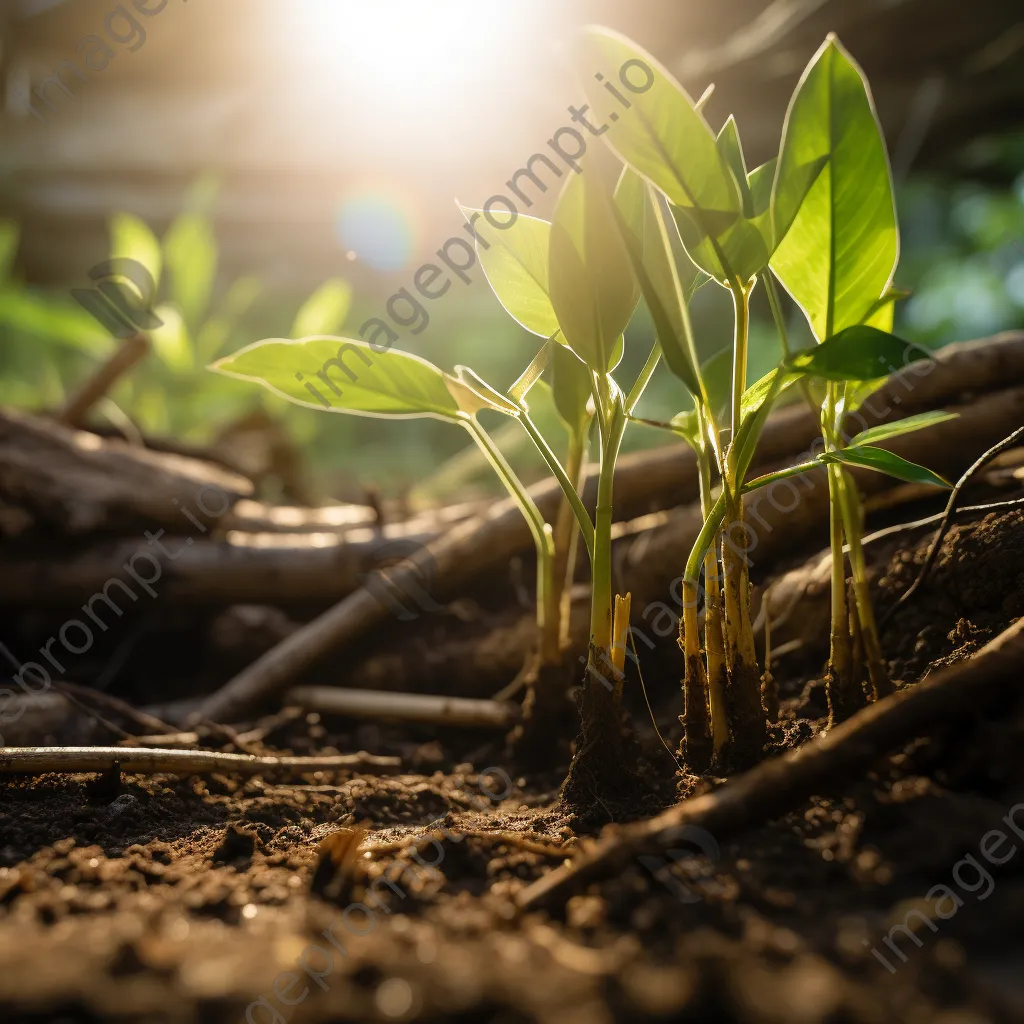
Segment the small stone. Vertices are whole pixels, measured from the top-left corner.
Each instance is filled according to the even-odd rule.
[[[128,793],[124,793],[115,798],[108,806],[108,812],[113,815],[119,816],[135,808],[139,805],[138,799],[132,794]]]

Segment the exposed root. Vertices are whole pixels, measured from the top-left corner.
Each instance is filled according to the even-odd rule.
[[[648,794],[639,776],[639,749],[628,728],[615,697],[615,687],[609,667],[607,676],[597,669],[599,653],[592,648],[586,681],[579,691],[580,732],[576,742],[576,749],[561,794],[562,804],[585,824],[595,826],[636,817],[638,795]]]
[[[690,655],[686,660],[686,672],[684,682],[684,715],[680,718],[684,728],[684,737],[680,751],[688,772],[695,775],[703,774],[710,768],[714,751],[711,730],[711,722],[708,698],[708,684],[703,663],[699,656]]]
[[[756,665],[742,660],[737,662],[729,676],[726,706],[729,729],[729,741],[718,754],[717,768],[724,773],[732,773],[743,770],[757,763],[762,758],[767,737],[766,713],[761,701],[761,677]]]

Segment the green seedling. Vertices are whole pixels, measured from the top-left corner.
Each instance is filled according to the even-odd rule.
[[[890,334],[897,241],[888,162],[864,79],[830,36],[797,86],[778,158],[748,172],[736,122],[730,117],[717,136],[686,92],[652,56],[613,31],[593,27],[584,32],[579,61],[590,100],[597,105],[603,88],[591,69],[632,66],[645,71],[629,98],[631,108],[602,137],[637,179],[619,188],[636,194],[630,217],[621,218],[635,268],[668,365],[693,396],[696,412],[674,427],[697,451],[705,525],[684,571],[680,644],[685,656],[684,700],[685,752],[691,768],[740,766],[761,756],[766,727],[750,612],[742,495],[779,477],[747,483],[746,477],[767,415],[782,392],[798,381],[808,398],[813,377],[826,380],[822,419],[836,558],[830,676],[849,678],[849,636],[843,546],[849,539],[857,610],[877,693],[884,692],[884,667],[870,606],[861,548],[859,497],[844,467],[854,465],[938,483],[940,479],[869,444],[842,444],[840,427],[858,392],[905,361],[906,346]],[[730,397],[724,416],[713,406],[686,310],[692,291],[707,279],[731,292],[735,316]],[[760,281],[776,314],[785,359],[775,371],[747,387],[750,295]],[[790,353],[772,273],[780,279],[807,315],[819,339],[830,346],[815,359]],[[701,571],[705,578],[704,664],[697,611]],[[712,494],[712,470],[720,476],[720,494]]]
[[[464,428],[476,443],[523,514],[531,530],[537,553],[537,616],[538,648],[542,650],[552,635],[551,623],[558,624],[560,591],[556,586],[554,534],[534,501],[478,419],[478,413],[485,409],[513,416],[523,415],[523,407],[491,387],[468,367],[457,367],[453,376],[419,357],[402,351],[372,346],[363,340],[332,337],[311,337],[298,340],[271,339],[258,342],[214,363],[211,369],[227,376],[258,383],[285,400],[308,408],[370,417],[404,419],[435,418]]]
[[[610,125],[602,137],[624,165],[614,189],[595,158],[565,182],[550,223],[520,214],[507,225],[476,228],[480,263],[501,305],[525,328],[545,341],[508,393],[498,392],[465,366],[450,375],[415,356],[337,337],[257,343],[214,365],[222,373],[255,381],[300,406],[372,416],[436,417],[468,430],[525,514],[538,548],[536,668],[560,666],[567,644],[567,591],[580,538],[590,560],[592,587],[587,681],[582,692],[582,733],[570,780],[601,791],[623,767],[621,692],[630,597],[612,593],[611,553],[615,465],[626,427],[661,358],[693,398],[694,409],[666,425],[690,444],[697,458],[704,523],[685,566],[679,643],[684,655],[684,753],[691,770],[740,768],[762,756],[767,725],[750,614],[743,495],[793,475],[824,467],[829,485],[834,578],[829,693],[835,718],[854,707],[853,634],[863,639],[876,695],[885,692],[884,664],[871,611],[860,534],[861,504],[849,469],[867,469],[918,483],[948,486],[939,476],[878,446],[887,439],[935,424],[949,414],[928,413],[843,438],[844,416],[913,349],[892,334],[894,270],[898,246],[888,164],[867,87],[858,69],[830,36],[801,80],[789,111],[779,157],[748,172],[736,123],[731,117],[716,136],[689,95],[652,56],[612,31],[595,27],[584,32],[581,56],[592,103],[601,95],[590,75],[594,67],[643,67],[645,81],[632,90],[629,112]],[[774,403],[796,384],[810,401],[821,387],[822,451],[804,463],[748,480],[760,433]],[[521,424],[562,489],[563,501],[552,530],[477,419],[484,409],[513,417]],[[694,293],[709,282],[730,291],[735,327],[726,389],[714,386],[721,360],[701,363],[688,309]],[[748,385],[750,296],[762,284],[778,324],[784,358],[770,373]],[[657,339],[633,387],[625,394],[612,376],[622,357],[625,330],[641,293],[654,323]],[[548,387],[567,431],[564,464],[530,415],[530,394]],[[778,279],[805,313],[819,343],[808,351],[791,352],[774,281]],[[580,494],[589,436],[595,423],[600,458],[594,515]],[[844,550],[849,545],[856,629],[851,633]],[[697,608],[704,575],[703,636]],[[483,220],[478,211],[464,210],[472,225]]]
[[[813,58],[795,90],[786,118],[778,163],[774,217],[791,226],[771,257],[771,269],[803,311],[817,340],[827,345],[853,328],[865,328],[850,337],[846,369],[836,364],[826,373],[822,355],[798,357],[790,364],[813,374],[815,361],[826,384],[821,416],[831,504],[832,620],[828,691],[833,720],[847,716],[864,702],[854,657],[847,597],[844,545],[849,546],[856,631],[862,637],[871,687],[876,698],[891,692],[870,598],[861,539],[863,514],[859,494],[845,466],[859,466],[938,486],[949,485],[921,467],[911,467],[856,438],[848,446],[843,437],[843,418],[854,409],[864,387],[905,363],[911,347],[891,341],[894,304],[900,294],[891,287],[899,256],[899,238],[890,165],[870,89],[862,71],[832,35]],[[913,417],[885,435],[889,437],[938,421]],[[797,201],[803,181],[821,164],[812,187]]]
[[[611,194],[600,168],[590,163],[581,174],[570,177],[559,198],[551,223],[523,216],[502,231],[483,231],[478,244],[479,257],[492,288],[506,310],[525,328],[547,340],[508,396],[520,406],[520,420],[563,489],[563,503],[556,526],[557,548],[572,553],[566,534],[580,532],[590,560],[592,587],[590,640],[582,707],[583,721],[574,777],[595,774],[600,760],[616,771],[621,761],[621,693],[625,635],[628,630],[628,598],[613,594],[611,571],[611,539],[614,469],[627,422],[660,360],[660,346],[655,346],[632,389],[625,395],[612,375],[623,354],[623,333],[640,296],[626,242],[620,230],[619,194]],[[529,416],[528,395],[549,366],[554,399],[569,434],[566,464],[563,468]],[[592,519],[580,496],[582,458],[592,420],[596,420],[600,457],[596,505]],[[568,605],[563,601],[563,641]]]

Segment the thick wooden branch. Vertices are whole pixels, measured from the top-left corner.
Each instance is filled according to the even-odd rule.
[[[0,407],[0,538],[36,535],[75,537],[101,533],[112,534],[134,533],[140,536],[145,529],[179,532],[190,525],[183,515],[183,507],[199,520],[208,523],[225,512],[240,498],[251,494],[252,484],[245,478],[199,460],[153,452],[116,440],[108,440],[37,417]]]

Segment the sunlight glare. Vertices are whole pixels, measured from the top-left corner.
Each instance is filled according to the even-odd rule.
[[[302,41],[303,62],[310,71],[339,77],[373,102],[374,107],[419,108],[454,98],[459,87],[468,88],[487,70],[510,18],[511,4],[473,0],[345,0],[299,0],[294,10],[296,28]]]

